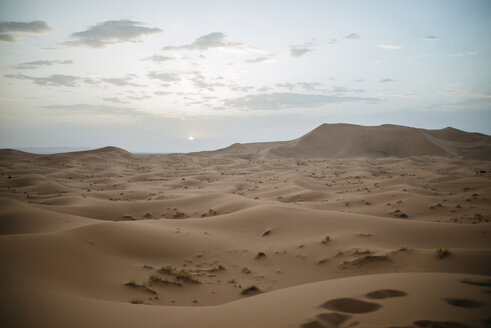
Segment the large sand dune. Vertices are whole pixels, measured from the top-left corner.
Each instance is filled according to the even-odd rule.
[[[470,133],[449,127],[439,130],[429,130],[393,125],[369,126],[363,126],[347,124],[323,124],[300,138],[287,142],[240,144],[236,144],[211,153],[230,157],[255,158],[369,158],[392,157],[428,156],[441,156],[458,157],[470,159],[476,159],[491,160],[491,137],[478,133]]]
[[[289,142],[238,144],[217,151],[187,154],[137,156],[115,147],[73,153],[38,155],[12,150],[0,150],[0,222],[1,298],[0,321],[3,327],[431,327],[491,327],[491,230],[490,137],[452,129],[426,130],[395,126],[366,127],[346,125],[323,125],[304,136]]]

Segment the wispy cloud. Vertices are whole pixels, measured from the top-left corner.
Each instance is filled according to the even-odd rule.
[[[135,86],[141,87],[142,86],[131,81],[136,77],[131,74],[129,74],[123,77],[107,77],[103,78],[99,77],[90,77],[56,74],[42,77],[38,77],[21,74],[6,74],[5,77],[13,79],[28,80],[38,85],[43,86],[70,87],[76,87],[83,84],[91,86],[98,85],[101,83],[109,84],[115,86],[123,87],[128,86],[137,87]]]
[[[123,86],[121,87],[128,86],[142,86],[133,82],[132,82],[135,78],[136,76],[132,74],[128,74],[123,77],[112,77],[100,78],[99,81],[117,86]]]
[[[152,79],[156,79],[159,80],[163,82],[175,82],[180,80],[180,78],[176,73],[170,72],[158,72],[152,71],[147,74],[147,78],[148,77]]]
[[[81,104],[61,105],[57,104],[44,106],[40,107],[48,110],[55,111],[60,114],[70,115],[74,114],[91,115],[99,115],[124,116],[128,116],[134,118],[141,118],[148,117],[150,114],[136,110],[132,108],[90,104],[80,103]]]
[[[381,48],[387,50],[398,50],[402,48],[402,46],[400,45],[386,44],[382,44],[378,46]]]
[[[70,39],[64,43],[69,46],[86,46],[94,48],[101,48],[113,44],[127,42],[138,42],[142,36],[158,33],[162,31],[160,28],[150,28],[143,26],[141,22],[122,19],[123,20],[112,20],[96,24],[83,31],[72,33],[69,38]]]
[[[226,35],[221,32],[215,32],[205,35],[201,36],[191,43],[178,46],[167,46],[162,49],[167,50],[177,51],[186,50],[197,50],[204,51],[212,49],[236,49],[245,51],[258,52],[263,52],[249,46],[245,43],[235,42],[226,41]]]
[[[50,31],[51,29],[47,22],[43,21],[20,22],[4,21],[0,21],[0,42],[12,43],[16,43],[19,39],[27,35],[44,33]]]
[[[386,83],[395,82],[395,80],[388,78],[382,78],[384,79],[380,79],[379,82],[380,83]]]
[[[361,36],[355,33],[352,33],[344,37],[345,40],[357,40],[361,39]]]
[[[231,108],[247,110],[271,110],[292,109],[311,108],[336,103],[344,103],[348,102],[357,103],[375,103],[379,102],[379,99],[370,97],[360,97],[333,95],[317,94],[285,93],[261,93],[263,94],[247,95],[242,97],[225,99],[223,102],[224,106]]]
[[[56,74],[45,77],[34,77],[21,74],[6,74],[5,77],[14,79],[29,80],[38,85],[45,86],[54,86],[75,87],[80,82],[85,79],[75,76],[69,75]]]
[[[290,91],[303,92],[307,91],[308,92],[312,92],[328,94],[342,94],[351,92],[355,92],[359,93],[365,91],[362,89],[354,89],[341,86],[324,84],[317,82],[301,82],[293,83],[288,82],[284,83],[278,83],[275,85],[277,88],[281,88],[286,89]]]
[[[251,59],[245,60],[246,63],[258,63],[272,61],[271,58],[271,56],[262,56],[260,57],[253,58]]]
[[[71,64],[75,63],[71,60],[37,60],[39,61],[26,62],[19,64],[14,68],[19,69],[36,69],[43,66],[51,66],[57,64]]]
[[[469,56],[473,56],[478,54],[480,52],[474,51],[470,52],[456,53],[449,54],[445,56],[452,57],[456,57]]]
[[[156,91],[152,94],[160,96],[164,96],[172,94],[172,92],[164,91]]]
[[[423,40],[430,41],[434,41],[438,40],[438,37],[433,35],[427,35],[427,36],[423,38]]]
[[[422,57],[455,57],[474,56],[479,54],[479,52],[477,51],[469,51],[467,52],[450,53],[444,54],[424,54],[420,56]]]
[[[176,59],[173,57],[164,56],[158,55],[154,55],[149,57],[143,58],[143,60],[148,61],[158,62],[162,62],[174,60]]]
[[[108,102],[117,103],[126,103],[128,102],[124,101],[117,97],[108,97],[107,98],[103,98],[101,99]]]
[[[304,43],[299,45],[290,46],[290,55],[294,57],[301,57],[310,52],[314,51],[314,43],[315,39],[313,41]]]

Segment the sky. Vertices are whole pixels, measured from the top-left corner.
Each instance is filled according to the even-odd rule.
[[[364,125],[396,124],[436,130],[450,126],[467,131],[491,134],[491,1],[462,0],[312,1],[124,1],[0,0],[0,148],[52,147],[95,148],[112,145],[134,152],[186,152],[221,148],[237,142],[292,140],[325,123],[348,123]]]

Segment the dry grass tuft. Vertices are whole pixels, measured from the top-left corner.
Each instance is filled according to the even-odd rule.
[[[438,259],[442,259],[446,257],[450,256],[450,253],[448,249],[444,248],[438,248],[436,251],[436,256]]]

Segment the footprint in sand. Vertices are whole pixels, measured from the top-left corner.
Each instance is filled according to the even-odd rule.
[[[491,287],[491,279],[486,281],[477,281],[466,279],[460,281],[463,283],[468,284],[485,287]]]
[[[443,321],[422,320],[414,321],[414,325],[419,328],[431,328],[435,327],[442,328],[470,328],[470,327],[462,323],[457,322]]]
[[[323,324],[318,321],[311,321],[301,325],[300,328],[325,328]]]
[[[352,317],[350,316],[334,312],[330,313],[322,313],[316,316],[318,320],[314,320],[304,324],[299,328],[337,328],[341,326],[346,321]],[[349,327],[353,327],[358,323],[354,322]]]
[[[370,299],[382,299],[394,297],[402,297],[408,295],[405,292],[396,290],[388,289],[381,289],[383,290],[378,290],[370,292],[371,293],[366,294],[366,297]]]
[[[331,310],[349,313],[366,313],[375,311],[381,308],[380,304],[349,298],[339,298],[337,299],[330,300],[321,305],[325,308]]]
[[[482,306],[483,304],[477,301],[472,300],[468,299],[448,298],[441,299],[451,305],[458,307],[470,308],[474,308]]]

